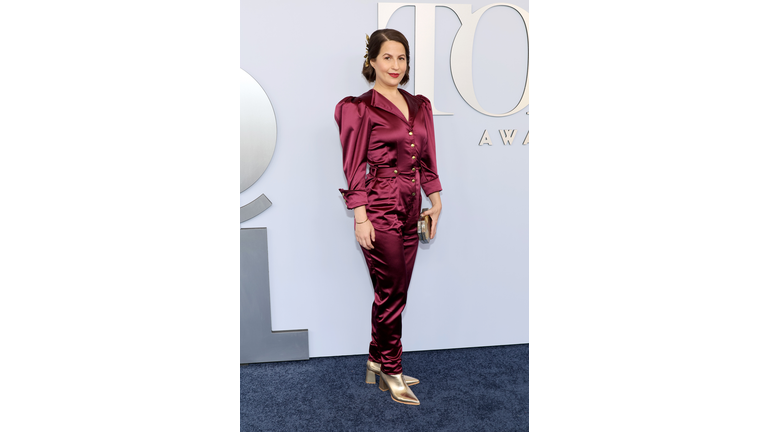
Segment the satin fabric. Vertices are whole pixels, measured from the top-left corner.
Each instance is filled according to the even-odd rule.
[[[401,358],[402,312],[406,303],[408,289],[418,248],[417,223],[421,207],[421,188],[428,195],[442,190],[437,171],[433,117],[430,101],[422,95],[414,96],[400,89],[409,107],[408,120],[395,105],[375,90],[371,90],[358,97],[348,97],[339,102],[335,111],[335,118],[339,127],[344,169],[349,189],[340,189],[349,210],[365,204],[368,218],[374,227],[376,240],[371,251],[362,248],[374,289],[374,299],[372,307],[372,338],[369,349],[369,360],[382,364],[381,371],[389,375],[402,373]]]

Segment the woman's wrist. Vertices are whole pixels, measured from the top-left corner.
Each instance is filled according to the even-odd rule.
[[[357,224],[361,224],[368,220],[367,215],[367,213],[365,209],[365,206],[359,206],[354,209],[354,217],[355,221]]]
[[[435,192],[427,196],[432,204],[433,207],[441,207],[441,201],[440,194],[439,192]]]

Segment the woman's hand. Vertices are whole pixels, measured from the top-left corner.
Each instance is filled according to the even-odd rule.
[[[375,230],[372,225],[370,221],[366,221],[365,223],[359,224],[356,223],[355,229],[355,233],[357,240],[361,246],[367,250],[370,250],[374,248],[373,243],[375,240]]]
[[[436,231],[436,227],[442,207],[441,201],[440,197],[439,192],[435,192],[429,195],[428,197],[432,203],[432,208],[422,213],[422,215],[428,215],[431,219],[430,239],[434,238]]]
[[[375,230],[367,217],[365,206],[361,206],[354,209],[355,215],[355,233],[358,243],[367,250],[370,250],[374,248],[373,243],[375,240]]]

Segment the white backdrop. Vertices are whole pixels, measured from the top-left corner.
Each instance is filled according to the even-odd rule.
[[[365,52],[365,36],[377,28],[377,1],[241,1],[241,67],[263,87],[272,102],[277,122],[277,141],[273,159],[263,176],[240,196],[242,206],[264,193],[274,205],[241,227],[268,227],[272,330],[309,329],[309,353],[311,357],[367,353],[370,336],[370,313],[373,291],[363,256],[353,236],[353,211],[347,210],[338,189],[347,187],[342,168],[338,129],[333,118],[335,104],[345,96],[364,94],[370,87],[360,73]],[[450,76],[450,53],[452,41],[461,24],[452,10],[436,7],[435,73],[434,107],[453,116],[435,116],[438,168],[442,186],[443,207],[436,237],[429,246],[420,245],[403,322],[403,347],[406,351],[528,343],[528,145],[521,145],[528,131],[528,107],[508,117],[491,117],[475,111],[460,96]],[[507,112],[518,103],[525,84],[528,50],[525,28],[519,14],[509,7],[492,7],[479,20],[472,59],[476,97],[486,110],[497,113]],[[387,26],[402,31],[411,43],[411,81],[404,88],[412,94],[420,73],[412,63],[419,54],[414,45],[414,6],[395,11]],[[513,145],[503,145],[499,129],[517,129]],[[494,145],[477,146],[486,129]],[[471,2],[473,11],[492,2]],[[512,4],[528,11],[527,0]]]

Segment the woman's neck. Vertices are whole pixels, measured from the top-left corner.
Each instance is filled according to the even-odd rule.
[[[390,99],[395,98],[401,96],[397,86],[393,87],[382,85],[381,86],[378,82],[374,84],[373,89],[384,96]]]

